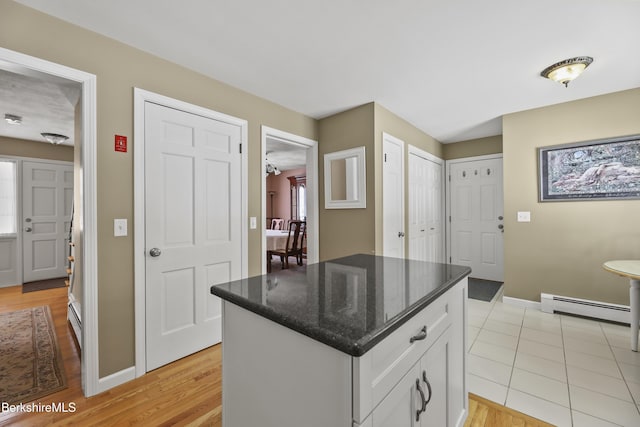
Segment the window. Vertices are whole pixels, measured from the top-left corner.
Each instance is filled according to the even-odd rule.
[[[301,175],[299,176],[293,176],[287,177],[290,182],[291,208],[290,214],[292,220],[306,220],[306,175]]]
[[[16,193],[16,164],[14,161],[0,160],[0,235],[15,235],[17,231],[16,204],[17,206]]]

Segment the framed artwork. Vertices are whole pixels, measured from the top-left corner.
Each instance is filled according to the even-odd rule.
[[[541,148],[538,149],[539,169],[539,201],[557,201],[640,198],[640,135],[599,140]]]

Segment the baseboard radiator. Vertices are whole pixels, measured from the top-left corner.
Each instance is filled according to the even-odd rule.
[[[542,293],[541,296],[541,311],[548,313],[565,313],[622,323],[630,324],[630,310],[629,306],[620,305],[601,302]]]
[[[73,301],[70,301],[68,305],[68,320],[72,327],[73,332],[80,347],[82,350],[82,327],[81,318],[80,314],[76,305]]]

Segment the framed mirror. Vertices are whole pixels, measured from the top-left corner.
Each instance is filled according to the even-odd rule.
[[[326,154],[324,154],[325,205],[325,209],[341,209],[366,208],[366,191],[365,146],[355,148]]]

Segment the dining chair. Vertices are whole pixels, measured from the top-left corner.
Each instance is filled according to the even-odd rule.
[[[274,230],[282,230],[283,228],[284,223],[284,219],[277,218],[273,218],[271,222],[271,229]]]
[[[289,222],[289,229],[285,247],[270,251],[271,256],[272,255],[280,256],[282,267],[282,269],[288,269],[289,265],[288,258],[291,256],[295,256],[298,265],[303,265],[303,261],[302,246],[304,234],[306,233],[306,221],[298,221],[294,220]]]

